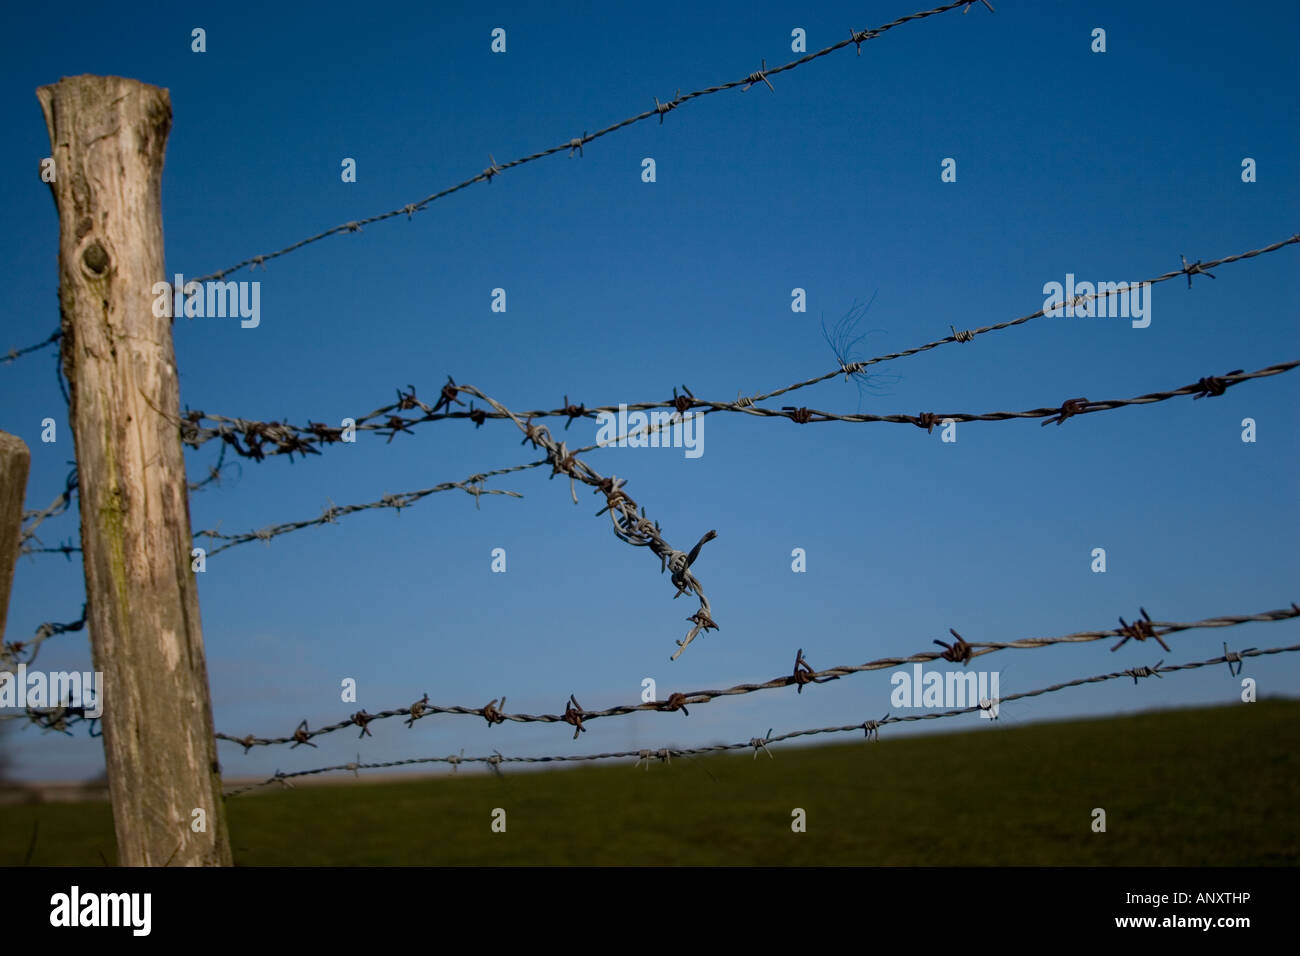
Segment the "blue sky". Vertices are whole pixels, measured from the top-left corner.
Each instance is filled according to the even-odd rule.
[[[518,409],[667,399],[676,385],[717,401],[774,389],[836,367],[820,328],[872,296],[858,358],[895,351],[1038,310],[1051,280],[1130,281],[1281,240],[1300,230],[1294,5],[998,3],[908,24],[757,86],[697,99],[668,114],[458,192],[420,212],[315,244],[236,278],[261,282],[261,324],[179,319],[173,327],[183,405],[232,417],[337,422],[387,403],[409,382],[430,402],[449,374]],[[1156,620],[1183,620],[1280,608],[1297,599],[1297,376],[1242,383],[1219,398],[1119,409],[1044,428],[1035,421],[959,425],[955,444],[910,426],[707,417],[700,459],[676,449],[602,449],[587,460],[620,478],[678,549],[717,529],[695,567],[720,626],[669,663],[694,602],[678,599],[652,556],[615,539],[595,497],[535,469],[492,481],[524,499],[437,494],[399,514],[376,510],[214,556],[198,582],[217,729],[272,736],[418,700],[477,706],[506,694],[510,711],[561,712],[570,692],[589,710],[638,700],[644,676],[666,694],[787,674],[800,646],[816,668],[923,650],[954,627],[969,640],[1000,640],[1109,627],[1145,606]],[[340,224],[400,206],[501,163],[611,124],[673,96],[791,60],[790,31],[803,27],[810,51],[924,7],[924,3],[697,5],[425,8],[381,4],[83,6],[56,30],[32,9],[14,9],[5,32],[0,191],[9,228],[0,235],[1,350],[37,342],[57,326],[57,217],[36,165],[50,147],[34,89],[69,74],[120,74],[169,88],[174,111],[162,192],[168,273],[205,274]],[[1299,248],[1292,248],[1154,289],[1149,328],[1110,318],[1048,318],[873,368],[867,389],[836,379],[797,394],[794,403],[837,412],[988,411],[1130,396],[1297,357],[1294,284]],[[879,717],[889,710],[889,670],[813,687],[597,722],[576,742],[563,725],[486,725],[477,717],[440,717],[318,739],[319,750],[219,746],[227,776],[445,753],[529,755],[704,744]],[[372,433],[306,461],[244,461],[190,501],[193,528],[244,531],[536,459],[509,422],[424,425],[388,444]],[[1295,621],[1175,635],[1168,656],[1149,642],[1110,653],[1111,642],[989,655],[1004,694],[1125,667],[1298,642]],[[0,368],[0,425],[33,448],[28,507],[43,507],[60,490],[74,452],[49,350]],[[1238,700],[1239,685],[1222,666],[1141,683],[1117,681],[1006,706],[1009,723]],[[74,620],[84,599],[80,563],[40,554],[19,564],[5,637],[22,640],[42,622]],[[5,737],[22,777],[79,779],[102,768],[99,740],[9,730]],[[1285,654],[1246,663],[1263,696],[1300,691],[1300,662]],[[49,640],[38,660],[48,670],[88,667],[85,634]],[[47,545],[78,536],[76,510],[41,527]],[[573,446],[595,442],[596,421],[551,426]],[[191,477],[202,478],[219,449],[186,451]],[[973,716],[919,728],[999,731]],[[358,704],[340,702],[340,680],[358,681]],[[59,421],[59,441],[41,444],[40,421]],[[190,52],[191,28],[205,28],[208,53]],[[1094,547],[1107,549],[1107,573],[1090,572]],[[340,182],[342,158],[357,160],[357,182]],[[489,51],[494,27],[508,31],[505,54]],[[1094,27],[1107,30],[1107,52],[1089,51]],[[1257,161],[1258,182],[1241,182],[1242,158]],[[1258,441],[1241,442],[1242,418],[1257,420]],[[957,160],[957,182],[940,182],[943,158]],[[807,290],[807,313],[791,312],[793,288]],[[807,573],[791,572],[794,547],[807,550]],[[507,573],[489,570],[496,547],[507,549]],[[643,158],[655,158],[657,182],[641,182]],[[489,309],[496,287],[507,289],[507,312]]]

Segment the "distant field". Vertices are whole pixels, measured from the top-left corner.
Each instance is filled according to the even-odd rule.
[[[851,742],[815,748],[773,747],[775,760],[744,754],[655,762],[648,773],[625,764],[494,777],[461,775],[397,783],[346,782],[286,791],[274,788],[227,801],[235,859],[239,865],[509,864],[720,865],[1294,865],[1300,861],[1300,701],[1264,701],[1221,708],[1161,712],[1117,719],[989,728],[920,738]],[[97,864],[114,859],[111,817],[104,802],[0,807],[0,865],[21,864],[36,821],[40,821],[33,865]],[[490,832],[490,814],[498,806],[507,812],[507,833]],[[1107,811],[1107,833],[1093,833],[1090,827],[1094,807]],[[791,833],[791,810],[806,810],[807,833]]]

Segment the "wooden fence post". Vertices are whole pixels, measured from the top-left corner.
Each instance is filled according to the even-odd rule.
[[[61,360],[70,389],[70,412],[78,469],[83,557],[94,668],[103,673],[103,736],[120,865],[230,865],[231,859],[222,801],[195,578],[190,565],[191,535],[186,476],[178,426],[179,396],[170,317],[154,315],[154,284],[165,280],[160,186],[172,111],[168,91],[130,79],[84,75],[37,89],[51,140],[55,176],[51,186],[60,221]]]
[[[0,431],[0,643],[3,642],[12,581],[18,557],[23,509],[30,459],[30,453],[25,443],[16,436]]]

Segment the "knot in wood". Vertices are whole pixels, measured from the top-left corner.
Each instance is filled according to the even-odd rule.
[[[84,250],[82,256],[82,263],[88,271],[97,276],[101,276],[108,270],[109,262],[109,256],[102,244],[96,238]]]

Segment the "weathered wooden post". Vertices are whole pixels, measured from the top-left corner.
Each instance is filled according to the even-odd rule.
[[[16,436],[0,431],[0,642],[3,642],[12,581],[19,553],[23,507],[31,454],[25,443]]]
[[[165,280],[160,185],[172,113],[168,91],[135,80],[84,75],[37,89],[51,140],[54,169],[53,194],[60,221],[61,361],[70,386],[70,414],[78,466],[83,556],[94,667],[103,673],[103,735],[120,864],[127,865],[230,865],[231,859],[222,802],[195,578],[190,566],[191,531],[182,447],[175,420],[180,401],[169,317],[154,316],[153,284]]]

